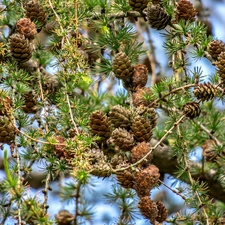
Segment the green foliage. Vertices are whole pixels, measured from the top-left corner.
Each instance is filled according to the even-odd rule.
[[[114,224],[135,224],[141,214],[153,224],[166,219],[167,214],[160,201],[163,200],[168,209],[174,208],[167,220],[170,224],[220,224],[224,213],[224,206],[225,172],[224,132],[225,120],[224,110],[220,110],[217,105],[224,102],[224,70],[219,69],[213,74],[208,74],[196,61],[204,57],[208,58],[210,66],[224,66],[218,58],[216,63],[209,50],[210,42],[214,39],[208,33],[206,25],[199,21],[201,17],[191,20],[177,19],[178,5],[176,1],[164,0],[159,4],[172,18],[165,30],[159,33],[163,39],[164,56],[154,47],[158,42],[147,20],[146,9],[141,12],[131,10],[130,1],[124,0],[98,0],[38,1],[47,16],[47,23],[44,27],[37,18],[32,19],[38,29],[34,40],[25,39],[32,47],[32,58],[22,63],[14,56],[22,57],[29,53],[19,42],[15,48],[9,40],[12,34],[20,32],[36,32],[25,24],[19,29],[15,23],[26,15],[26,5],[29,1],[10,1],[2,0],[0,14],[0,131],[1,149],[9,148],[10,156],[7,150],[3,151],[3,162],[5,178],[0,181],[0,224],[5,224],[9,221],[13,223],[37,225],[61,224],[75,225],[89,223],[94,224],[94,204],[87,195],[96,184],[91,176],[97,176],[101,185],[103,178],[116,175],[118,180],[105,196],[106,202],[120,210],[119,218],[114,218]],[[114,56],[120,52],[124,52],[131,64],[129,70],[133,72],[120,79],[114,73]],[[70,221],[60,217],[60,212],[55,212],[55,217],[49,213],[50,195],[61,199],[63,208],[65,202],[72,207]],[[173,206],[159,185],[158,176],[165,187],[183,199],[186,210],[180,211]],[[165,172],[177,178],[172,188],[162,182]],[[30,188],[35,182],[42,190],[41,194],[30,195]],[[159,196],[145,196],[152,190],[151,183],[158,187]],[[161,56],[168,57],[168,68],[162,68]],[[163,23],[160,7],[155,23]],[[51,190],[52,182],[59,182],[59,190]],[[41,182],[34,178],[36,170],[41,171]],[[210,87],[203,83],[209,75]],[[128,67],[122,64],[120,68],[123,73]],[[193,160],[194,153],[200,155],[199,159]],[[137,179],[141,173],[145,173],[141,181]],[[33,13],[41,14],[36,7]],[[156,3],[150,1],[147,8]],[[146,140],[146,134],[154,134]],[[140,140],[140,135],[149,145]],[[112,113],[113,106],[119,107]],[[137,91],[146,90],[143,95]],[[148,200],[142,206],[143,198]],[[198,115],[198,110],[197,105],[202,112]]]

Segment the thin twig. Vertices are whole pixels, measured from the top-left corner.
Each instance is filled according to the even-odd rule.
[[[148,107],[151,107],[158,103],[158,102],[162,100],[168,96],[179,91],[184,90],[182,89],[187,89],[193,87],[194,87],[198,84],[189,84],[181,87],[177,88],[176,88],[172,90],[168,93],[162,96],[156,100],[152,102],[150,106]]]
[[[184,196],[180,193],[173,189],[163,182],[164,181],[159,180],[160,183],[170,190],[174,193],[178,195],[184,200],[186,200],[186,197]]]
[[[76,190],[75,203],[75,214],[74,221],[74,225],[77,225],[77,221],[78,223],[77,219],[79,215],[79,204],[80,192],[81,184],[82,183],[78,182]]]
[[[199,122],[194,120],[193,121],[194,123],[200,126],[200,127],[204,132],[208,134],[211,139],[215,141],[216,145],[220,146],[224,145],[209,131],[211,130],[209,130],[203,125]]]
[[[40,90],[41,97],[40,95],[41,99],[41,100],[43,103],[44,105],[44,97],[42,84],[41,79],[40,67],[37,68],[38,78],[38,82]],[[47,134],[48,132],[48,125],[49,124],[45,123],[45,128]],[[45,111],[45,108],[44,109]]]
[[[188,175],[191,185],[194,185],[194,181],[191,174],[189,165],[188,164],[187,159],[184,155],[184,160],[186,168]],[[204,207],[202,208],[203,210],[203,212],[205,216],[206,220],[206,225],[209,225],[209,219]],[[200,204],[200,206],[203,206],[203,204],[200,197],[198,192],[196,191],[194,191],[198,200],[198,201]]]
[[[63,27],[60,22],[60,18],[56,11],[55,11],[53,6],[51,0],[48,0],[49,3],[52,10],[56,17],[58,23],[61,31],[63,35],[65,33]],[[62,39],[62,43],[63,45],[64,36]],[[66,38],[68,44],[69,42],[69,41],[67,37]]]
[[[128,17],[133,17],[135,18],[142,17],[144,16],[140,13],[136,11],[129,11],[125,13],[124,12],[116,13],[111,13],[107,15],[107,16],[109,20],[114,19],[118,19]],[[90,20],[99,20],[100,17],[101,19],[102,14],[98,13],[97,12],[94,16],[90,17]]]
[[[191,119],[192,122],[200,126],[201,129],[208,134],[211,139],[214,140],[217,146],[222,146],[223,144],[209,131],[211,130],[209,130],[203,125],[199,122],[193,119],[192,121]],[[167,107],[165,108],[163,107],[164,110],[171,111],[175,111],[181,115],[181,112],[177,109],[172,108],[174,109],[172,109]]]
[[[16,193],[18,193],[21,189],[21,167],[20,156],[18,147],[16,138],[16,134],[15,133],[14,142],[15,143],[13,147],[16,151],[17,170],[18,177],[17,182]],[[22,222],[21,217],[21,199],[19,199],[18,202],[18,225],[21,225]],[[12,87],[13,94],[12,99],[14,105],[15,102],[15,94],[16,96],[15,87],[14,89],[15,84],[13,82]],[[15,128],[16,126],[16,120],[14,116],[13,118],[13,124]],[[19,194],[21,194],[20,192]]]
[[[66,144],[60,143],[52,143],[44,141],[39,140],[31,137],[17,128],[16,126],[15,128],[17,132],[18,132],[29,139],[34,141],[38,143],[44,144],[55,145],[66,146]]]
[[[20,190],[21,188],[20,189],[21,185],[21,170],[20,161],[20,157],[17,144],[15,144],[16,153],[17,167],[18,168],[17,171],[18,176],[17,185],[17,189]],[[21,215],[21,198],[18,202],[18,211],[17,209],[18,215],[18,225],[21,225],[22,224]]]
[[[79,131],[77,126],[74,120],[73,115],[71,108],[71,106],[68,94],[66,94],[67,104],[68,104],[70,117],[71,120],[77,133],[78,135],[79,133]]]
[[[48,205],[47,200],[48,202],[48,195],[49,187],[50,177],[50,173],[48,173],[46,179],[45,184],[45,188],[43,192],[44,196],[44,200],[43,207],[44,205],[45,214],[47,214]]]

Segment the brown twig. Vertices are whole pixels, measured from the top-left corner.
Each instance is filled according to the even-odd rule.
[[[187,161],[187,160],[186,156],[183,157],[185,164],[186,170],[188,174],[188,175],[191,185],[194,185],[194,181],[191,174],[190,169],[190,167]],[[209,225],[209,219],[204,207],[202,208],[203,210],[203,212],[205,216],[206,220],[206,225]],[[200,197],[198,192],[196,191],[194,191],[198,200],[198,201],[201,207],[203,204]]]
[[[29,139],[34,141],[38,143],[44,144],[55,145],[60,145],[65,146],[65,143],[52,143],[36,139],[31,137],[22,131],[20,130],[16,127],[15,128],[17,132],[18,132]]]
[[[79,215],[79,204],[80,192],[81,184],[82,183],[78,182],[76,190],[75,201],[75,214],[74,221],[74,225],[77,225],[78,223],[77,219]]]
[[[164,181],[159,180],[159,182],[171,191],[179,196],[185,201],[186,199],[187,198],[180,193],[173,189],[163,182]]]
[[[209,130],[203,125],[201,123],[194,120],[193,119],[193,123],[197,124],[201,129],[202,130],[207,134],[208,134],[211,139],[215,141],[216,145],[220,146],[224,145],[209,131],[211,130]]]

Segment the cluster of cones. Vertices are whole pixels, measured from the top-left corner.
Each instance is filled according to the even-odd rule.
[[[12,103],[11,99],[7,94],[7,93],[2,90],[0,90],[0,143],[5,144],[10,144],[14,142],[16,131],[12,114]],[[30,113],[34,112],[34,107],[36,104],[33,99],[33,94],[31,98],[30,96],[30,92],[25,95],[25,101],[23,106],[23,110],[28,113]]]
[[[166,11],[163,7],[162,0],[151,0],[149,3],[149,0],[129,0],[129,4],[133,10],[141,12],[143,12],[143,10],[146,10],[146,16],[149,23],[152,28],[159,30],[163,29],[168,25],[169,25],[171,21],[171,17]],[[181,0],[177,3],[176,10],[176,20],[178,21],[183,19],[184,20],[194,21],[197,14],[197,13],[191,2],[188,0]]]
[[[15,32],[9,37],[9,46],[12,57],[21,65],[26,62],[32,57],[33,50],[33,41],[35,37],[42,27],[46,25],[47,21],[47,15],[39,2],[35,0],[31,0],[24,4],[25,13],[25,17],[20,19],[16,23]],[[37,109],[37,101],[34,93],[35,92],[31,91],[23,95],[24,101],[23,110],[27,113],[36,113]]]
[[[214,40],[209,43],[207,50],[215,64],[217,68],[218,75],[220,76],[222,82],[224,83],[225,81],[225,43],[224,43],[220,40]]]
[[[9,45],[12,57],[19,63],[23,63],[28,61],[32,56],[33,47],[32,42],[32,41],[35,37],[37,33],[36,22],[39,26],[39,29],[46,24],[47,20],[47,17],[42,7],[39,2],[32,0],[30,1],[24,5],[26,17],[22,18],[21,19],[17,21],[16,26],[15,33],[10,36],[9,41]]]
[[[200,100],[197,102],[190,102],[185,105],[184,104],[183,111],[187,117],[191,118],[191,119],[196,117],[200,114],[201,110],[200,111],[199,101],[207,101],[211,100],[216,96],[218,91],[216,86],[208,82],[209,83],[204,82],[206,83],[197,84],[195,88],[194,89],[193,93],[197,100]],[[212,60],[216,66],[217,68],[217,72],[220,78],[222,83],[222,87],[224,87],[225,77],[225,44],[220,40],[212,40],[209,44],[207,48],[207,52],[208,52]]]
[[[119,105],[113,106],[107,115],[99,111],[94,111],[91,115],[89,124],[91,132],[100,138],[96,141],[99,146],[89,150],[91,174],[98,176],[110,176],[112,168],[117,169],[126,166],[128,166],[139,161],[139,164],[137,168],[129,169],[122,171],[116,173],[118,181],[123,188],[132,188],[136,190],[138,196],[140,197],[139,208],[144,217],[149,219],[154,225],[155,221],[161,222],[165,220],[167,216],[167,211],[162,202],[155,202],[150,199],[150,190],[158,183],[160,175],[159,170],[156,166],[150,163],[153,157],[152,153],[149,154],[150,148],[149,142],[152,137],[153,130],[156,124],[156,114],[154,108],[149,108],[141,104],[140,106],[136,107],[132,110]],[[143,157],[148,154],[144,160]]]
[[[150,190],[158,183],[160,175],[159,170],[155,165],[150,164],[153,157],[149,143],[152,137],[154,129],[156,125],[157,116],[154,108],[151,106],[153,101],[151,98],[145,98],[145,95],[151,96],[151,92],[150,88],[145,87],[148,77],[148,72],[146,66],[141,64],[133,66],[125,53],[120,52],[115,55],[112,64],[112,68],[114,73],[117,78],[122,80],[124,86],[132,95],[133,107],[129,108],[118,105],[111,107],[110,111],[106,114],[98,110],[91,113],[89,125],[91,133],[99,137],[96,141],[97,146],[89,150],[89,156],[90,170],[93,175],[105,177],[111,175],[113,169],[119,169],[138,162],[138,167],[116,172],[116,174],[119,184],[125,188],[131,188],[135,189],[140,199],[138,207],[143,216],[148,219],[154,224],[155,221],[162,222],[167,218],[167,211],[162,202],[155,202],[150,199]]]

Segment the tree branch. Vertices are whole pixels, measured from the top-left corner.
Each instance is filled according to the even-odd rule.
[[[190,166],[193,180],[197,180],[202,181],[208,184],[209,191],[208,194],[212,197],[223,202],[225,202],[225,191],[221,184],[221,183],[217,178],[216,180],[216,175],[217,171],[213,169],[209,171],[205,171],[205,173],[204,174],[200,174],[194,173],[192,171],[201,171],[202,166],[200,163],[194,162],[189,161],[189,166]],[[178,162],[177,158],[172,155],[172,150],[169,146],[165,145],[161,146],[158,146],[153,153],[154,153],[154,156],[152,162],[154,164],[159,168],[160,172],[167,173],[173,175],[174,175],[177,170],[179,166],[179,162]],[[152,147],[153,146],[159,141],[155,139],[152,139],[150,143]],[[184,182],[188,182],[188,180],[184,180]]]

